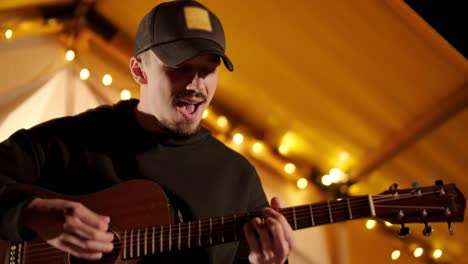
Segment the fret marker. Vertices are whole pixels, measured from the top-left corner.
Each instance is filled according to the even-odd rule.
[[[352,210],[351,210],[349,198],[347,198],[348,211],[349,211],[350,220],[353,219],[352,214]]]
[[[294,230],[297,230],[297,222],[296,218],[295,207],[292,207],[293,216],[294,226]]]
[[[371,214],[372,217],[376,217],[375,209],[373,199],[371,194],[369,194],[368,197],[370,206]]]
[[[315,226],[314,216],[313,215],[313,211],[312,204],[309,205],[310,213],[310,214],[312,226]]]
[[[329,213],[330,223],[333,223],[333,220],[331,208],[330,200],[326,201],[328,202]]]

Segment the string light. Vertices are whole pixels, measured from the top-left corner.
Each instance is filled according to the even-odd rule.
[[[321,181],[323,185],[328,186],[330,186],[332,184],[332,180],[330,176],[330,175],[327,174],[327,175],[322,176],[322,177]]]
[[[391,254],[391,255],[392,260],[396,260],[400,257],[400,253],[401,254],[399,250],[394,250]]]
[[[345,151],[343,151],[339,153],[338,159],[341,161],[345,161],[349,159],[350,157],[349,153]]]
[[[278,149],[279,153],[283,155],[287,155],[289,153],[289,149],[287,145],[285,144],[281,144]]]
[[[233,137],[233,142],[238,145],[242,144],[244,140],[244,136],[240,133],[236,133]]]
[[[112,81],[112,76],[109,74],[105,74],[103,77],[102,81],[105,86],[107,86],[111,85],[113,80]]]
[[[5,38],[7,39],[11,39],[13,34],[13,31],[11,29],[7,29],[5,32]]]
[[[66,53],[65,57],[67,61],[73,61],[75,57],[75,52],[72,50],[68,50]]]
[[[90,74],[89,70],[85,68],[83,68],[80,72],[80,79],[85,80],[89,78]]]
[[[287,163],[286,165],[285,163],[284,170],[287,174],[293,174],[295,172],[296,168],[296,166],[292,163]]]
[[[368,220],[367,220],[366,224],[366,228],[370,230],[374,228],[376,224],[376,221],[371,219],[370,219]]]
[[[57,19],[51,18],[47,20],[47,23],[51,26],[56,26],[58,24]]]
[[[252,150],[254,153],[258,153],[257,154],[262,152],[264,147],[263,144],[264,143],[259,142],[255,142],[252,146]]]
[[[391,227],[392,225],[393,224],[387,221],[384,222],[387,227]]]
[[[205,109],[202,116],[202,119],[206,119],[207,118],[209,114],[209,110],[207,109]]]
[[[121,91],[120,98],[123,100],[129,100],[131,97],[131,92],[125,89]]]
[[[441,251],[443,250],[437,249],[435,251],[434,249],[433,256],[433,257],[437,259],[441,257],[443,252]]]
[[[307,179],[303,178],[299,178],[301,179],[298,179],[297,183],[297,187],[302,190],[306,188],[308,186],[308,182]]]
[[[222,116],[218,117],[218,118],[216,122],[218,126],[218,127],[222,128],[226,128],[228,124],[228,120],[225,116]]]
[[[337,183],[340,179],[341,175],[341,170],[337,168],[334,168],[330,170],[329,174],[333,183]]]
[[[420,257],[423,253],[423,249],[419,247],[420,248],[416,248],[414,251],[414,255],[416,258]]]

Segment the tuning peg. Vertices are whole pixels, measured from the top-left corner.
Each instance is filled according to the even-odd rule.
[[[441,180],[436,180],[435,183],[435,187],[439,189],[440,193],[440,195],[445,195],[446,193],[443,187],[444,185],[443,181]]]
[[[422,196],[421,187],[419,183],[415,182],[414,181],[411,185],[413,189],[412,193],[417,193],[415,194],[419,197]]]
[[[435,182],[435,186],[440,187],[442,187],[444,185],[443,180],[436,180]]]
[[[398,233],[398,234],[400,237],[404,237],[408,235],[409,235],[410,231],[410,229],[403,224],[401,224],[401,227]]]
[[[390,185],[389,190],[395,192],[398,190],[399,186],[397,183],[392,183],[394,184]]]
[[[453,229],[451,221],[447,221],[448,227],[448,228],[450,235],[453,235],[454,233],[454,229]]]
[[[429,226],[427,222],[424,222],[425,227],[424,227],[423,231],[423,235],[426,236],[430,236],[433,231],[433,228],[430,226]]]

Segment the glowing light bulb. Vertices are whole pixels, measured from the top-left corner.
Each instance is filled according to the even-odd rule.
[[[323,185],[328,186],[330,186],[332,184],[332,180],[330,176],[327,174],[328,175],[324,175],[321,180]]]
[[[336,168],[334,168],[330,170],[329,174],[331,177],[333,183],[337,183],[340,179],[341,175],[342,174],[340,169]]]
[[[376,221],[371,219],[369,220],[367,220],[366,224],[366,228],[370,230],[374,228],[376,224]]]
[[[303,189],[304,189],[308,186],[308,182],[307,179],[303,178],[299,178],[301,179],[298,179],[297,183],[297,187],[302,190]]]
[[[244,140],[244,136],[240,133],[236,133],[233,137],[233,142],[238,145],[242,144]]]
[[[7,39],[11,39],[13,34],[13,31],[11,29],[7,29],[5,32],[5,38]]]
[[[279,153],[283,155],[287,155],[289,153],[289,149],[287,145],[285,144],[281,144],[278,149]]]
[[[221,116],[219,117],[218,117],[217,121],[217,125],[221,128],[226,128],[228,124],[228,120],[225,116]]]
[[[423,249],[421,248],[416,248],[414,251],[414,256],[416,257],[420,257],[423,253]]]
[[[400,253],[401,254],[399,250],[394,250],[391,255],[392,260],[396,260],[400,257]]]
[[[287,174],[293,174],[295,172],[296,168],[296,166],[292,163],[287,163],[286,165],[285,163],[284,170]]]
[[[89,78],[90,74],[89,70],[85,68],[83,68],[80,72],[80,78],[83,80],[85,80]]]
[[[75,52],[72,50],[68,50],[66,53],[65,57],[67,61],[73,61],[75,57]]]
[[[261,142],[257,142],[253,144],[252,146],[252,150],[254,153],[258,153],[257,154],[262,152],[264,147],[262,143]]]
[[[437,259],[441,257],[443,252],[441,251],[443,250],[437,249],[435,251],[434,249],[433,256],[433,257]]]
[[[131,92],[127,90],[122,90],[120,96],[121,99],[124,100],[129,100],[131,97]]]
[[[207,118],[209,114],[209,110],[207,109],[205,109],[202,116],[202,119],[206,119]]]
[[[107,86],[111,85],[113,80],[111,75],[109,74],[105,74],[103,77],[102,81],[105,86]]]

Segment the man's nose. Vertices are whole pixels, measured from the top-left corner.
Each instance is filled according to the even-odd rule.
[[[199,91],[201,89],[202,83],[202,79],[199,74],[200,73],[195,73],[190,83],[187,85],[186,89],[188,90]]]

